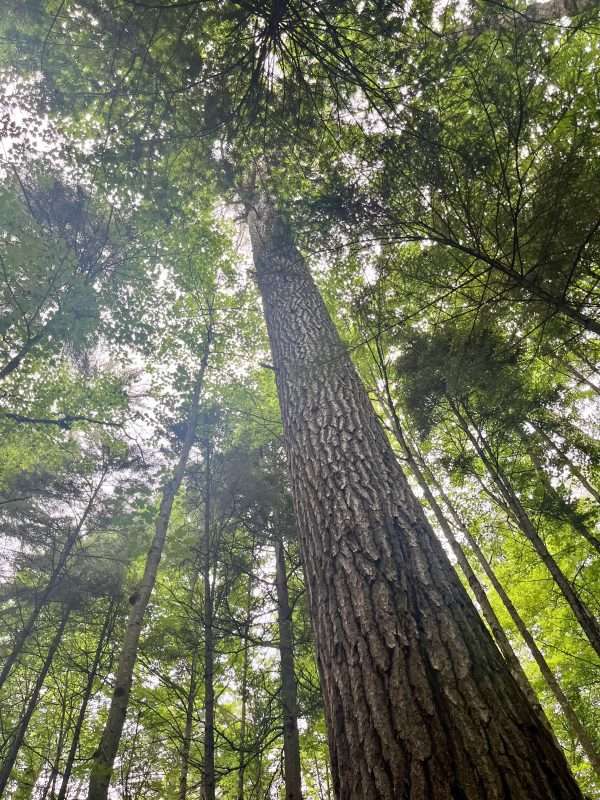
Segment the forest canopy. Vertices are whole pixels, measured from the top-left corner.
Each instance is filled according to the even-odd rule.
[[[597,0],[434,0],[4,0],[0,27],[0,797],[17,800],[577,800],[600,798],[600,121],[600,12]]]

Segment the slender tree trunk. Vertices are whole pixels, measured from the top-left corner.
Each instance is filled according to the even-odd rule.
[[[237,800],[244,800],[245,796],[246,743],[247,713],[248,687],[249,651],[249,625],[245,625],[245,631],[242,672],[242,682],[241,701],[242,699],[240,730],[240,759],[238,771],[238,781]]]
[[[138,647],[144,616],[155,582],[168,528],[173,502],[182,482],[190,451],[195,438],[199,403],[210,349],[210,329],[209,331],[199,371],[194,387],[188,417],[186,434],[182,444],[179,459],[172,478],[163,487],[160,509],[155,524],[155,532],[146,560],[143,577],[136,591],[130,598],[131,608],[122,645],[108,717],[90,774],[88,800],[107,800],[113,766],[126,717]]]
[[[496,615],[484,589],[471,566],[444,513],[432,492],[427,481],[403,432],[397,410],[391,394],[383,358],[379,365],[383,378],[385,395],[381,399],[382,404],[386,407],[392,422],[393,433],[408,463],[409,467],[425,496],[445,537],[448,542],[467,581],[496,642],[510,669],[513,676],[548,729],[552,730],[537,696],[526,675],[499,620]]]
[[[319,768],[318,761],[316,754],[315,753],[314,758],[315,771],[317,779],[317,785],[319,793],[319,800],[325,800],[324,797],[321,777]]]
[[[473,422],[470,418],[466,417],[455,402],[450,399],[450,404],[460,424],[486,468],[515,519],[521,531],[530,542],[566,599],[593,648],[600,656],[600,627],[585,604],[577,595],[571,583],[566,577],[551,554],[501,468],[490,449],[484,437],[474,435],[471,429]]]
[[[26,340],[19,352],[0,368],[0,381],[3,380],[18,368],[27,355],[48,335],[50,326],[48,323],[40,332]],[[50,323],[54,322],[53,318]]]
[[[68,535],[46,585],[39,596],[35,599],[33,608],[21,630],[17,636],[11,652],[5,661],[0,672],[0,689],[2,688],[21,653],[26,642],[33,631],[41,610],[45,607],[50,597],[62,578],[68,560],[75,546],[79,540],[82,529],[88,517],[92,510],[107,473],[105,470],[90,497],[82,515],[76,526]]]
[[[600,756],[589,733],[580,721],[574,709],[544,657],[520,615],[493,571],[489,563],[473,537],[469,537],[470,545],[484,571],[508,612],[516,627],[532,655],[543,677],[558,703],[567,721],[569,727],[578,741],[596,773],[600,776]]]
[[[600,492],[592,486],[581,470],[572,460],[551,438],[537,423],[531,422],[535,430],[540,436],[545,443],[557,453],[561,461],[566,464],[569,470],[578,480],[583,488],[600,504]]]
[[[567,364],[567,368],[577,380],[581,383],[585,383],[595,394],[600,396],[600,388],[597,384],[593,383],[590,379],[586,377],[574,367],[570,364]]]
[[[244,643],[242,673],[242,688],[241,697],[242,701],[240,733],[240,761],[238,773],[238,800],[245,800],[245,773],[247,762],[247,715],[248,693],[248,676],[250,661],[250,633],[252,614],[252,599],[253,577],[252,567],[255,559],[256,537],[253,533],[250,551],[250,568],[248,575],[246,594],[246,617],[244,625],[243,639]]]
[[[1,797],[10,778],[11,772],[24,739],[29,723],[38,703],[40,693],[56,652],[60,644],[70,613],[70,609],[67,605],[63,610],[58,628],[52,640],[41,669],[36,679],[33,690],[22,717],[13,736],[5,758],[0,768],[0,795]]]
[[[102,627],[92,662],[88,670],[87,679],[84,687],[82,699],[73,732],[70,748],[67,757],[58,794],[56,800],[65,800],[68,787],[79,745],[80,738],[88,706],[105,647],[110,638],[115,622],[116,611],[111,604]]]
[[[255,785],[256,791],[256,796],[258,797],[259,786],[261,789],[263,785],[263,750],[261,747],[258,752],[257,760],[256,775]],[[201,799],[204,800],[204,798]]]
[[[508,800],[564,800],[582,797],[559,749],[518,686],[475,609],[409,487],[303,259],[294,244],[289,227],[263,194],[246,199],[256,273],[265,311],[284,427],[286,449],[305,566],[318,655],[321,664],[335,794],[341,800]]]
[[[294,650],[292,620],[292,612],[290,608],[285,554],[282,540],[279,536],[275,542],[276,570],[276,589],[277,593],[280,659],[281,691],[283,714],[285,800],[302,800],[302,788],[300,750],[298,724],[297,689],[294,661]]]
[[[492,568],[476,540],[470,532],[450,499],[432,473],[428,471],[428,477],[446,506],[455,524],[464,536],[470,548],[514,623],[516,628],[527,646],[550,690],[556,699],[566,719],[571,732],[578,741],[594,769],[600,776],[600,757],[590,735],[585,727],[581,722],[525,623]]]
[[[214,622],[213,595],[211,579],[212,556],[211,537],[211,438],[207,438],[205,453],[205,496],[203,552],[203,564],[202,573],[204,588],[204,709],[205,713],[204,736],[204,767],[203,782],[204,800],[215,800],[216,780],[215,773],[214,692]]]
[[[65,743],[68,724],[67,721],[67,698],[69,690],[68,681],[69,675],[67,671],[62,700],[60,717],[56,750],[49,777],[39,800],[45,800],[49,796],[54,800],[55,796],[56,781],[59,773],[59,769]]]
[[[185,710],[186,714],[180,759],[180,771],[178,795],[178,800],[187,800],[188,782],[195,706],[198,689],[198,671],[199,643],[195,626],[192,643],[192,655],[190,667],[190,678],[186,700]],[[193,610],[199,577],[198,569],[196,568],[193,575],[190,592],[190,607]]]
[[[178,795],[178,800],[186,800],[187,796],[190,753],[193,730],[193,718],[195,701],[197,693],[197,666],[198,656],[197,643],[195,643],[191,661],[189,688],[186,699],[186,716],[180,761],[180,773]]]
[[[563,500],[559,493],[555,490],[537,453],[530,443],[526,434],[522,434],[521,438],[536,472],[544,489],[545,494],[553,500],[559,510],[559,519],[566,521],[570,524],[574,531],[587,541],[596,551],[600,553],[600,541],[588,528],[569,504]]]

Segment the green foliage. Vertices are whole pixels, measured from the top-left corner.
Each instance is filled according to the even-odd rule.
[[[127,610],[139,584],[159,507],[160,481],[169,476],[184,433],[184,414],[205,344],[211,342],[200,420],[183,488],[176,499],[159,577],[143,626],[130,706],[113,781],[116,794],[129,799],[178,798],[187,715],[193,728],[188,757],[188,796],[199,795],[204,748],[205,512],[211,546],[208,579],[214,600],[217,779],[221,798],[239,797],[240,773],[246,798],[283,797],[282,728],[273,544],[284,539],[292,606],[304,785],[308,799],[333,796],[319,683],[285,464],[274,372],[238,215],[249,183],[258,178],[284,210],[392,439],[395,412],[411,445],[461,515],[538,644],[585,728],[597,739],[599,666],[567,603],[522,532],[493,475],[499,472],[579,596],[598,613],[600,452],[598,442],[598,224],[597,11],[545,25],[505,6],[383,2],[125,3],[109,0],[8,2],[0,23],[2,161],[0,165],[0,515],[3,531],[0,653],[8,659],[29,616],[36,617],[0,699],[0,741],[11,742],[64,607],[73,611],[12,773],[10,800],[57,796],[70,745],[77,739],[68,798],[82,796],[106,717]],[[486,589],[578,777],[590,796],[600,797],[588,758],[523,643],[500,597]],[[204,495],[207,443],[211,445],[211,506]],[[99,655],[86,709],[82,705],[97,647]]]

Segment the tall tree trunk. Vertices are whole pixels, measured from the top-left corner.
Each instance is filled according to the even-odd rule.
[[[245,800],[245,774],[247,762],[247,715],[248,693],[248,675],[250,663],[250,631],[252,619],[252,606],[253,568],[255,557],[256,537],[253,533],[249,559],[250,567],[247,578],[246,597],[246,617],[243,632],[243,643],[242,685],[241,700],[242,700],[240,734],[240,760],[238,772],[238,795],[237,800]]]
[[[58,730],[57,745],[49,776],[39,800],[45,800],[49,796],[54,800],[55,794],[56,783],[59,773],[59,769],[62,758],[68,727],[71,719],[67,720],[67,701],[69,690],[68,681],[69,673],[67,672],[65,678],[64,691],[62,695],[61,710]]]
[[[14,733],[5,758],[0,768],[0,795],[1,797],[10,778],[11,772],[24,739],[31,718],[37,706],[41,690],[55,654],[58,649],[70,614],[70,606],[65,606],[63,610],[58,628],[51,642],[41,669],[37,676],[33,690],[21,719]]]
[[[203,800],[215,800],[216,781],[215,772],[215,759],[214,704],[215,700],[214,691],[214,640],[213,595],[211,579],[212,556],[211,537],[211,443],[209,434],[206,441],[205,456],[205,487],[203,556],[202,575],[204,587],[204,710],[205,714],[204,727],[204,749]]]
[[[278,615],[282,710],[283,712],[284,771],[285,787],[285,800],[302,800],[301,764],[298,725],[297,686],[294,662],[294,650],[292,620],[292,612],[290,608],[285,553],[282,539],[278,537],[275,542],[277,607]]]
[[[190,666],[190,677],[185,704],[185,721],[180,760],[180,770],[178,796],[178,800],[186,800],[188,791],[188,782],[195,706],[198,689],[198,674],[199,644],[196,625],[193,627],[192,656]],[[191,583],[190,594],[190,609],[194,608],[195,599],[199,577],[199,572],[196,565]]]
[[[490,629],[500,651],[506,660],[512,674],[546,727],[551,728],[536,694],[525,673],[499,620],[496,615],[484,589],[471,566],[444,513],[432,492],[403,431],[395,404],[392,397],[383,354],[379,351],[380,362],[378,366],[383,379],[384,394],[381,398],[382,405],[387,409],[391,421],[394,435],[411,470],[431,508],[444,535],[451,548]]]
[[[197,644],[195,641],[192,655],[190,673],[190,679],[186,701],[186,715],[182,745],[180,760],[180,771],[178,795],[178,800],[186,800],[188,789],[188,779],[190,754],[193,730],[193,719],[194,709],[197,692],[197,671],[198,653]]]
[[[552,499],[559,511],[558,518],[569,523],[573,530],[588,542],[596,551],[600,553],[600,541],[588,528],[576,512],[560,495],[553,486],[542,463],[538,454],[529,441],[527,434],[521,432],[521,439],[542,485],[546,496]]]
[[[570,582],[562,571],[539,534],[534,524],[524,508],[512,486],[483,436],[474,434],[472,428],[476,426],[466,410],[462,409],[450,398],[450,404],[461,426],[490,475],[521,531],[530,542],[564,596],[593,648],[600,656],[600,627],[583,601],[579,598]]]
[[[195,438],[200,397],[207,365],[211,340],[209,328],[201,363],[194,387],[187,422],[187,429],[173,477],[164,485],[159,512],[155,524],[155,532],[146,560],[143,577],[136,591],[130,598],[131,607],[122,645],[108,717],[90,774],[88,800],[107,800],[113,766],[126,717],[138,647],[144,616],[155,583],[165,541],[174,499],[182,482],[191,448]]]
[[[572,460],[548,435],[539,424],[532,422],[531,423],[535,430],[546,444],[557,453],[561,461],[566,464],[569,470],[578,480],[583,488],[600,504],[600,492],[592,486],[581,470]]]
[[[33,607],[25,623],[17,636],[13,647],[0,672],[0,689],[2,688],[29,637],[33,631],[40,613],[47,603],[50,597],[62,578],[69,558],[75,546],[80,539],[80,534],[87,519],[92,510],[108,470],[104,470],[88,501],[81,517],[73,530],[69,532],[61,550],[57,561],[52,570],[49,580],[39,596],[35,598]]]
[[[455,524],[464,536],[470,548],[514,623],[516,628],[529,650],[550,690],[554,695],[566,719],[571,732],[578,741],[595,771],[600,775],[600,757],[589,733],[581,722],[528,628],[477,542],[462,519],[452,502],[435,477],[422,462],[428,478],[442,499]]]
[[[245,800],[245,773],[247,760],[246,755],[247,748],[246,743],[247,715],[249,657],[249,625],[245,624],[245,631],[243,653],[242,676],[241,698],[242,704],[241,710],[240,733],[240,756],[238,772],[238,781],[237,800]]]
[[[247,211],[256,272],[264,306],[284,427],[286,449],[306,572],[327,716],[335,796],[344,800],[479,800],[483,797],[519,800],[582,798],[559,749],[517,685],[410,490],[394,454],[287,225],[263,193],[247,198]]]
[[[93,658],[92,663],[87,671],[87,677],[78,714],[73,731],[71,743],[67,757],[58,794],[56,800],[65,800],[68,787],[79,745],[80,738],[87,710],[105,647],[110,638],[115,623],[116,611],[112,602],[104,621]]]

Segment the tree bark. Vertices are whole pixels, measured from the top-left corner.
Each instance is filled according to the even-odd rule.
[[[173,477],[164,485],[159,512],[155,524],[155,533],[146,560],[143,577],[136,591],[130,598],[131,608],[122,645],[108,717],[90,774],[88,800],[107,800],[113,766],[126,717],[138,647],[144,616],[155,583],[165,541],[174,499],[182,482],[191,448],[195,438],[200,397],[207,365],[211,338],[209,329],[198,375],[194,387],[187,422],[187,429]]]
[[[388,377],[383,361],[378,365],[383,377],[385,395],[381,400],[391,418],[394,435],[405,457],[412,472],[427,500],[445,537],[448,542],[467,581],[496,642],[510,669],[512,674],[545,726],[551,731],[551,727],[546,717],[538,698],[525,673],[500,622],[495,613],[486,593],[455,535],[453,530],[432,491],[403,432],[397,410],[391,394]]]
[[[429,477],[443,501],[456,525],[462,533],[484,572],[510,616],[515,626],[529,650],[550,690],[554,695],[566,719],[571,731],[580,744],[596,773],[600,776],[600,757],[589,733],[578,717],[574,709],[524,621],[513,604],[504,587],[497,577],[490,564],[477,542],[461,518],[454,505],[434,476],[430,472]]]
[[[450,399],[450,404],[461,426],[490,475],[521,531],[530,542],[564,596],[593,648],[600,656],[600,628],[584,602],[579,598],[570,582],[564,574],[548,549],[490,449],[484,437],[474,435],[471,429],[473,421],[465,416],[456,403]]]
[[[60,644],[70,613],[70,609],[67,605],[63,610],[58,628],[52,640],[41,669],[36,679],[33,690],[22,718],[19,723],[10,743],[6,756],[0,768],[0,795],[1,797],[10,778],[11,772],[26,734],[29,723],[38,703],[40,693],[56,652]]]
[[[264,306],[282,415],[289,468],[308,584],[309,598],[321,671],[336,797],[342,800],[540,800],[582,798],[563,756],[520,690],[462,586],[409,487],[287,225],[265,194],[256,192],[246,200],[255,267]]]
[[[300,750],[298,724],[297,689],[294,661],[294,650],[292,620],[292,612],[290,607],[285,556],[282,539],[278,537],[275,542],[277,608],[278,616],[281,686],[281,694],[283,717],[284,767],[285,793],[285,800],[302,800],[302,788]]]

